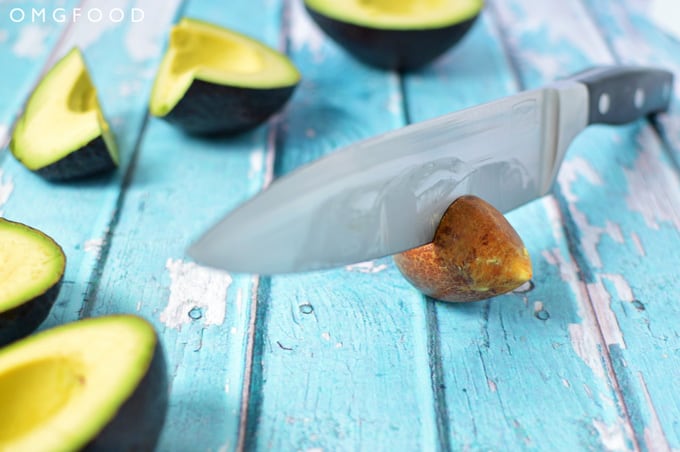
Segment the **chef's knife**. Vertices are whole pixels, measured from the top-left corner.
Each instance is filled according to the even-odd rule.
[[[547,86],[408,126],[343,148],[274,181],[270,187],[230,213],[191,246],[189,253],[197,262],[229,271],[265,274],[300,272],[342,266],[394,254],[430,242],[443,213],[454,199],[464,194],[475,194],[505,212],[546,194],[551,188],[566,150],[573,138],[589,124],[623,124],[668,109],[674,76],[662,69],[614,66],[593,68]]]

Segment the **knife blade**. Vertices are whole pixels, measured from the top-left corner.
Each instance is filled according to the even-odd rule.
[[[266,189],[228,214],[190,246],[188,253],[199,263],[237,273],[277,274],[328,269],[392,255],[430,242],[443,213],[453,200],[464,194],[475,194],[505,213],[545,194],[551,189],[567,148],[575,136],[590,124],[623,124],[667,109],[671,98],[673,76],[669,71],[653,68],[612,66],[592,68],[539,89],[530,90],[409,126],[349,145],[277,179]]]

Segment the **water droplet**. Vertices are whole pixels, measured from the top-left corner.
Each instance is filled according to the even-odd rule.
[[[299,305],[299,309],[302,314],[306,314],[307,315],[312,314],[314,310],[313,306],[309,303],[304,303]]]
[[[515,293],[525,293],[529,292],[535,288],[535,286],[532,280],[529,280],[517,288],[512,291]]]
[[[534,314],[537,319],[544,321],[548,320],[550,318],[550,314],[546,310],[543,309],[536,311]]]
[[[198,320],[202,318],[202,309],[198,307],[193,307],[189,312],[189,317],[193,320]]]

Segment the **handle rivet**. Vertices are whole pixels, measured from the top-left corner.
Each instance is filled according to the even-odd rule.
[[[610,96],[606,93],[602,93],[599,98],[598,105],[598,109],[600,113],[600,114],[604,115],[605,114],[609,111],[611,104]]]
[[[642,89],[638,88],[635,92],[634,97],[634,103],[635,107],[639,109],[643,107],[645,96],[644,92]]]

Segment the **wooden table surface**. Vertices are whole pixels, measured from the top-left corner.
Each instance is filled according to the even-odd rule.
[[[326,272],[270,277],[230,274],[195,265],[185,254],[186,246],[213,222],[283,174],[355,140],[540,85],[596,64],[626,63],[661,66],[680,76],[680,44],[652,22],[655,0],[490,1],[468,36],[445,56],[423,70],[408,74],[381,71],[359,64],[327,39],[309,19],[299,0],[143,0],[83,0],[39,1],[0,0],[0,215],[44,230],[62,245],[68,257],[64,286],[43,329],[86,317],[127,311],[151,320],[160,333],[168,358],[171,386],[170,405],[159,451],[286,450],[342,451],[357,450],[631,450],[680,451],[680,84],[676,82],[672,110],[654,122],[640,121],[626,126],[589,128],[573,142],[552,193],[507,215],[524,240],[534,264],[533,288],[477,303],[453,305],[426,299],[404,281],[389,257]],[[242,31],[288,53],[304,77],[286,110],[259,129],[233,138],[193,139],[147,113],[150,90],[170,25],[183,16],[201,18]],[[121,150],[121,167],[111,175],[80,182],[51,184],[24,169],[6,149],[12,125],[41,74],[74,45],[81,47]],[[120,8],[129,15],[124,21],[72,19],[72,11]],[[131,21],[132,7],[143,9],[143,20]],[[45,19],[31,16],[31,9],[47,8]],[[27,13],[23,21],[8,13],[15,7]]]

